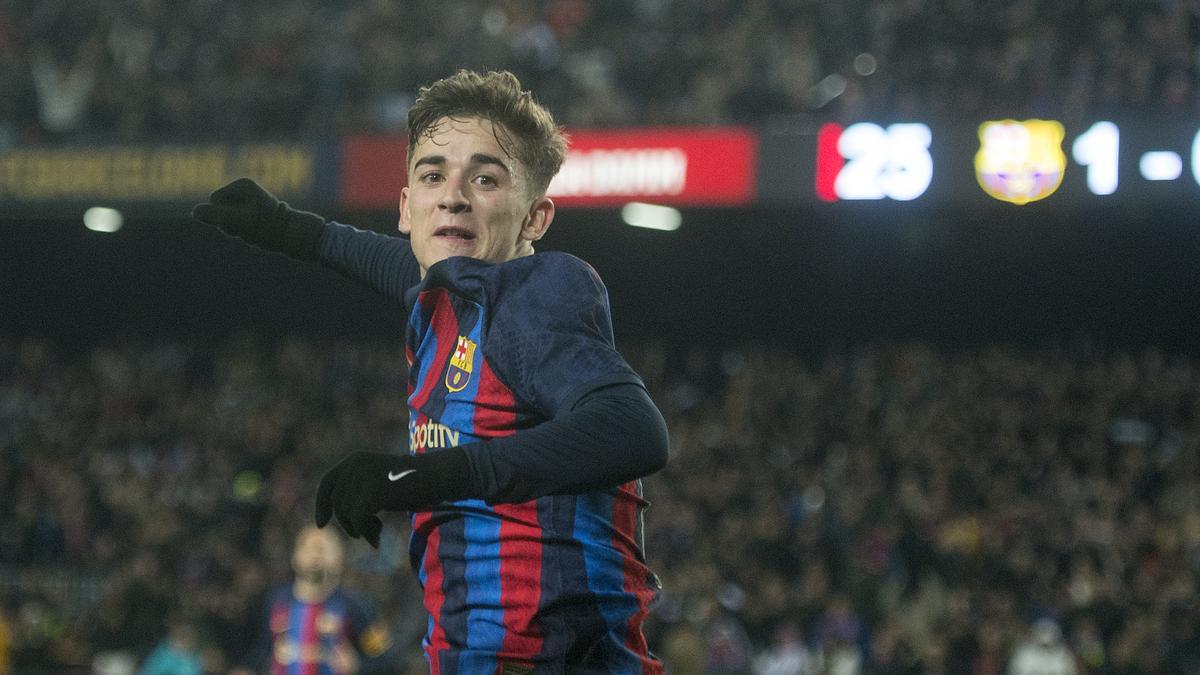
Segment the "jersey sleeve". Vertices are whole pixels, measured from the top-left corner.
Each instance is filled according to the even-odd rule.
[[[632,384],[617,384],[590,391],[569,411],[512,435],[461,446],[470,466],[472,481],[479,497],[490,503],[516,503],[551,494],[573,494],[609,489],[660,470],[668,460],[669,440],[665,422],[643,387]]]
[[[347,606],[350,623],[350,638],[356,651],[364,660],[358,671],[364,675],[395,672],[396,650],[388,626],[369,600],[356,593],[346,593]]]
[[[498,292],[502,295],[490,332],[490,356],[497,369],[516,394],[547,418],[569,411],[580,398],[589,392],[612,384],[633,383],[642,386],[641,380],[615,348],[607,290],[594,270],[578,258],[563,253],[546,253],[529,257],[538,261],[513,267],[499,280]]]
[[[319,244],[319,259],[322,264],[374,289],[398,303],[404,303],[406,291],[420,282],[420,269],[407,239],[359,229],[347,225],[331,221],[325,225]]]

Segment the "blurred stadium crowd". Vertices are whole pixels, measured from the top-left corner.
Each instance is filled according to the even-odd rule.
[[[831,351],[815,362],[760,343],[717,352],[646,343],[626,350],[669,420],[673,455],[669,468],[647,480],[647,552],[666,589],[647,626],[652,645],[676,673],[1046,673],[1079,671],[1098,673],[1197,672],[1200,667],[1200,362],[1154,350],[1116,351],[1083,342],[1047,347],[940,348],[894,343]],[[292,534],[310,517],[312,493],[320,471],[350,449],[402,447],[406,440],[405,375],[400,347],[293,337],[277,343],[244,336],[214,341],[145,340],[79,349],[38,338],[0,337],[0,580],[0,672],[85,672],[95,658],[139,661],[177,625],[191,628],[206,672],[222,672],[242,648],[256,596],[287,577]],[[348,584],[378,600],[411,661],[400,669],[419,673],[423,608],[403,551],[406,523],[390,520],[380,555],[356,541]]]
[[[461,68],[510,68],[547,103],[560,122],[573,127],[649,124],[761,123],[816,114],[825,119],[1049,116],[1071,122],[1086,114],[1119,114],[1124,108],[1165,114],[1196,113],[1200,6],[1186,1],[925,0],[832,2],[763,0],[468,0],[446,4],[435,0],[275,0],[251,3],[212,0],[173,4],[164,0],[0,0],[0,144],[72,138],[177,139],[208,135],[306,136],[335,132],[400,131],[419,84]]]

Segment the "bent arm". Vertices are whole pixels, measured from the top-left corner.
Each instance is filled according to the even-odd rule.
[[[535,427],[504,437],[461,446],[470,468],[473,495],[491,503],[514,503],[552,494],[578,493],[608,489],[661,470],[667,462],[669,447],[666,423],[644,388],[636,384],[623,383],[600,388],[585,395],[568,411]]]

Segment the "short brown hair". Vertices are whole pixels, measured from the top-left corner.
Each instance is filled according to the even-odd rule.
[[[461,69],[455,74],[421,88],[417,99],[408,114],[408,152],[411,159],[420,137],[430,135],[435,124],[443,118],[477,117],[489,120],[497,127],[497,140],[502,148],[526,168],[533,187],[539,195],[543,195],[565,159],[567,139],[561,128],[557,126],[548,110],[536,101],[531,93],[522,89],[516,76],[507,71],[480,73]]]

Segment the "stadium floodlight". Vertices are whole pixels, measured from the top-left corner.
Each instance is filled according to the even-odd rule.
[[[839,74],[834,73],[827,76],[808,90],[808,106],[813,109],[820,109],[844,93],[847,86],[847,79]]]
[[[103,207],[93,207],[86,210],[83,216],[84,225],[90,230],[97,232],[110,233],[120,230],[123,225],[123,216],[121,212],[114,209]]]
[[[681,212],[672,207],[636,202],[630,202],[623,207],[621,212],[624,222],[631,226],[666,231],[674,231],[680,227],[682,219]]]
[[[853,61],[853,67],[856,74],[864,77],[869,76],[875,73],[877,68],[877,60],[872,54],[864,52],[857,55]]]

